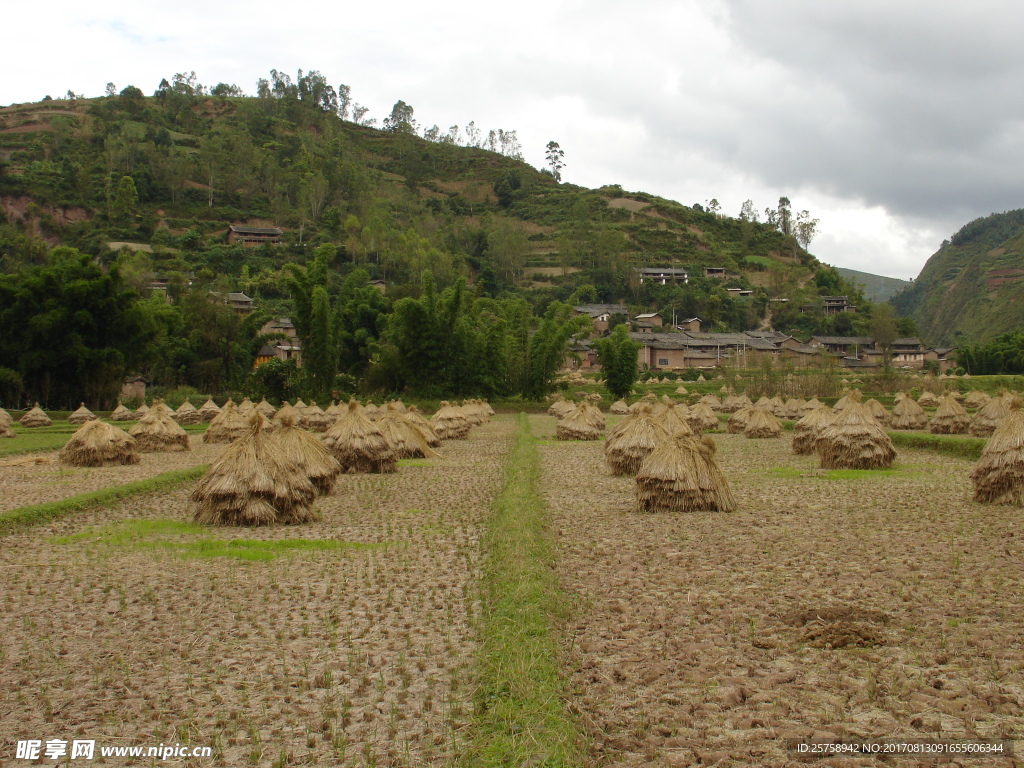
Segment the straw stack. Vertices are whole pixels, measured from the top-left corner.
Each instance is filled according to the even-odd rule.
[[[964,400],[964,405],[973,408],[980,408],[991,398],[984,392],[980,390],[971,390],[966,396]]]
[[[818,407],[798,420],[795,424],[793,429],[792,448],[794,453],[804,455],[815,453],[815,444],[822,431],[831,424],[836,415],[830,408],[819,403]]]
[[[609,412],[615,415],[625,415],[629,413],[629,407],[625,400],[621,399],[611,405]]]
[[[268,419],[272,419],[276,414],[276,409],[264,398],[254,407],[258,410]]]
[[[698,403],[689,409],[689,413],[687,419],[690,428],[696,433],[711,431],[716,431],[720,426],[719,420],[712,409],[706,403]]]
[[[139,417],[126,407],[119,400],[117,407],[111,413],[110,420],[119,422],[124,421],[132,421]]]
[[[202,422],[210,423],[221,411],[221,408],[216,405],[212,398],[208,398],[207,400],[198,410],[199,415]],[[225,404],[225,408],[230,403],[233,408],[235,404],[230,400]]]
[[[35,403],[34,407],[21,417],[19,421],[21,425],[27,428],[48,427],[52,425],[52,421],[40,407],[38,403]]]
[[[659,440],[670,436],[665,428],[654,420],[648,403],[645,407],[619,422],[606,438],[604,450],[606,462],[614,475],[635,475],[644,459],[655,449]]]
[[[333,424],[335,420],[318,407],[314,400],[302,412],[298,423],[302,428],[317,432],[326,432]]]
[[[917,403],[923,407],[939,407],[941,404],[941,400],[934,394],[926,390],[918,397]]]
[[[236,441],[214,460],[190,497],[196,507],[194,518],[197,522],[215,525],[241,525],[250,526],[311,522],[320,518],[311,505],[317,493],[313,483],[272,437],[266,428],[266,418],[257,411],[250,415],[250,429],[244,437]]]
[[[557,418],[561,418],[573,411],[575,407],[575,404],[567,400],[560,394],[558,394],[547,410],[547,414]]]
[[[68,416],[67,421],[72,424],[81,425],[90,421],[96,420],[97,418],[82,402],[79,408]]]
[[[892,429],[901,430],[922,430],[928,427],[927,416],[919,404],[908,396],[896,403],[889,420],[889,425]]]
[[[285,401],[277,412],[273,418],[273,423],[276,425],[286,418],[288,418],[294,423],[298,423],[301,421],[302,413],[291,405]]]
[[[961,434],[966,433],[970,425],[971,419],[964,408],[951,397],[945,395],[941,400],[938,408],[929,425],[929,431],[933,434]]]
[[[556,427],[556,440],[596,440],[600,438],[600,431],[591,421],[588,417],[586,404],[579,404],[570,412],[558,420]]]
[[[985,445],[980,459],[971,474],[974,490],[974,500],[986,503],[1006,503],[1024,507],[1024,413],[1013,409],[1001,422]]]
[[[635,493],[639,510],[651,512],[732,511],[737,505],[723,474],[715,461],[715,445],[711,438],[682,435],[673,439],[663,438],[643,462],[637,473]]]
[[[441,445],[441,440],[434,432],[430,424],[415,405],[408,407],[407,412],[405,415],[406,419],[419,428],[426,440],[429,447],[436,448]]]
[[[246,435],[251,427],[246,416],[240,413],[233,403],[225,405],[209,424],[203,435],[203,443],[230,443]]]
[[[815,450],[819,457],[819,467],[829,469],[873,469],[890,467],[895,459],[896,453],[891,440],[879,424],[865,409],[862,403],[851,401],[836,417],[832,424],[822,431],[815,443]]]
[[[436,458],[440,455],[432,450],[427,437],[418,423],[409,417],[409,413],[402,414],[395,402],[391,402],[382,408],[382,413],[380,417],[374,424],[382,433],[394,450],[397,458]]]
[[[154,406],[136,423],[130,428],[129,433],[138,442],[138,449],[142,452],[181,452],[190,450],[188,435],[169,415],[162,410]]]
[[[868,411],[883,427],[889,423],[890,415],[877,399],[871,398],[863,404]]]
[[[175,412],[173,418],[178,424],[185,425],[193,425],[202,423],[202,417],[198,410],[192,404],[187,398]]]
[[[140,460],[138,445],[135,439],[121,429],[117,427],[98,420],[92,420],[84,423],[71,437],[59,453],[59,462],[80,467],[95,467],[138,464]]]
[[[782,430],[782,423],[768,409],[755,408],[748,419],[744,431],[745,436],[752,439],[767,438],[777,438],[781,436]]]
[[[459,410],[447,401],[442,401],[439,409],[431,418],[429,422],[435,434],[440,440],[459,439],[466,439],[472,425]]]
[[[375,421],[380,415],[380,409],[370,401],[367,401],[361,410],[361,414],[370,421]]]
[[[332,400],[332,404],[323,411],[332,419],[332,423],[345,412],[346,408]]]
[[[732,414],[728,420],[726,427],[728,432],[732,434],[736,434],[744,432],[748,422],[756,407],[751,405],[743,407]]]
[[[140,419],[144,415],[149,412],[150,409],[148,405],[143,401],[140,405],[135,412],[135,416],[136,420]]]
[[[250,398],[246,397],[237,405],[238,411],[244,415],[248,416],[250,412],[254,409],[255,405],[251,402]]]
[[[0,408],[0,426],[9,426],[14,421],[8,412],[2,408]]]
[[[1010,397],[1000,397],[991,398],[978,409],[971,422],[969,429],[970,434],[977,437],[990,437],[1002,421],[1011,411]]]
[[[15,438],[16,434],[11,427],[9,422],[6,424],[0,421],[0,438]]]
[[[272,430],[272,438],[290,463],[298,467],[312,483],[318,494],[329,495],[333,490],[341,470],[341,465],[318,438],[296,426],[292,415],[286,414],[285,418],[280,421],[276,429]],[[255,410],[263,414],[258,405]]]
[[[323,443],[340,463],[344,472],[390,473],[396,471],[396,458],[394,449],[377,426],[359,412],[356,401],[349,401],[347,412],[340,417],[323,436]]]

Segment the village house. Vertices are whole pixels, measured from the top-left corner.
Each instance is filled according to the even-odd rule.
[[[703,276],[707,278],[712,278],[725,279],[727,276],[725,267],[709,267],[705,266],[703,269]]]
[[[890,360],[892,366],[905,367],[921,368],[924,364],[926,349],[922,342],[917,338],[896,338],[890,346]]]
[[[634,319],[638,327],[643,326],[650,328],[658,327],[659,328],[663,326],[663,319],[659,313],[642,313],[637,315],[636,315]]]
[[[675,327],[677,330],[689,332],[699,333],[700,329],[701,321],[699,317],[694,317],[679,322]]]
[[[280,227],[259,227],[240,225],[230,225],[228,229],[227,240],[229,244],[242,244],[248,246],[254,246],[264,244],[278,245],[283,231]]]
[[[273,339],[261,347],[254,361],[254,369],[275,358],[283,361],[292,360],[296,361],[297,366],[301,367],[301,348],[293,322],[287,317],[281,317],[274,320],[268,321],[260,330],[260,335],[279,335],[284,338]]]
[[[591,321],[593,331],[600,334],[606,333],[609,328],[609,321],[613,315],[621,315],[628,319],[629,311],[626,306],[619,304],[593,304],[591,305],[579,305],[574,307],[575,315],[587,315]]]
[[[636,271],[638,282],[643,285],[646,281],[662,285],[673,284],[688,284],[688,271],[684,268],[662,267],[649,267],[647,268],[638,268]]]
[[[210,291],[210,295],[214,300],[229,306],[237,313],[244,316],[250,314],[253,310],[254,300],[241,292],[231,292],[225,293]]]

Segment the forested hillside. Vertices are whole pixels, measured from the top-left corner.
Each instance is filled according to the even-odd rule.
[[[548,147],[551,166],[540,171],[523,162],[514,129],[419,127],[412,107],[400,101],[378,127],[344,85],[334,88],[315,70],[292,78],[274,70],[251,97],[232,85],[202,86],[193,75],[176,75],[148,96],[132,85],[95,99],[68,97],[0,108],[0,320],[8,331],[0,343],[0,396],[53,398],[66,405],[86,392],[110,400],[123,373],[142,373],[161,387],[190,386],[205,391],[329,392],[417,387],[448,394],[537,395],[551,382],[547,369],[564,349],[539,349],[574,334],[564,305],[577,301],[626,302],[630,307],[701,317],[707,330],[735,330],[769,326],[795,333],[853,333],[869,322],[870,306],[856,289],[807,253],[817,222],[783,198],[760,219],[750,200],[737,218],[722,214],[716,203],[687,205],[611,186],[590,190],[559,181],[565,157],[553,141]],[[307,364],[302,373],[269,364],[252,371],[263,321],[283,314],[296,320]],[[251,247],[228,242],[231,224],[282,227],[282,244]],[[638,284],[635,268],[645,266],[687,267],[692,277],[686,286]],[[815,296],[848,293],[862,310],[856,315],[823,316]],[[256,314],[244,319],[210,298],[212,293],[240,291],[255,299]],[[705,266],[726,267],[727,279],[703,278]],[[385,281],[386,295],[367,284],[371,278]],[[94,295],[108,295],[111,307],[91,302]],[[151,298],[154,279],[168,288]],[[433,342],[424,328],[429,319],[437,333]],[[427,351],[411,349],[416,336]]]
[[[1021,328],[1024,318],[1024,208],[976,219],[963,227],[930,258],[911,287],[893,298],[892,302],[900,313],[913,318],[924,335],[935,343],[959,346],[987,341],[997,336]]]

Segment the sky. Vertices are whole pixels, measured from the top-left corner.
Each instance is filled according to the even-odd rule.
[[[905,279],[913,278],[944,240],[973,218],[1024,206],[1019,170],[1024,159],[1024,49],[1017,41],[1024,5],[992,0],[945,4],[918,0],[634,0],[523,0],[510,6],[494,3],[444,5],[394,0],[386,4],[308,1],[296,6],[260,0],[174,3],[55,0],[41,6],[22,2],[5,9],[5,59],[21,63],[0,81],[0,105],[75,93],[100,96],[108,82],[153,93],[162,78],[193,70],[202,84],[234,83],[250,94],[271,68],[290,73],[318,69],[334,86],[343,82],[380,123],[398,99],[412,105],[420,125],[516,129],[526,161],[543,168],[545,145],[555,140],[565,152],[563,180],[586,187],[614,184],[691,204],[717,199],[724,213],[735,216],[747,198],[762,212],[784,195],[821,222],[810,250],[825,263]]]

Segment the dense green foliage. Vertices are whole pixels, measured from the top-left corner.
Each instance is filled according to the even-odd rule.
[[[1018,331],[998,336],[985,343],[963,347],[955,353],[959,366],[971,375],[1024,374],[1024,331]]]
[[[815,225],[806,212],[793,215],[785,197],[762,224],[747,203],[738,219],[721,214],[716,205],[686,205],[613,186],[589,191],[524,164],[515,131],[419,127],[412,106],[400,100],[378,130],[344,85],[331,86],[317,70],[290,76],[273,70],[250,98],[234,85],[203,87],[192,73],[165,80],[151,97],[131,86],[100,99],[71,98],[0,109],[0,267],[18,286],[38,269],[54,269],[48,252],[53,241],[78,249],[108,279],[125,315],[115,340],[86,339],[77,349],[67,385],[54,389],[39,364],[26,358],[27,335],[0,359],[0,395],[108,403],[120,374],[141,374],[160,387],[191,386],[210,393],[244,392],[324,398],[361,389],[542,397],[576,330],[567,307],[582,286],[593,286],[586,299],[702,319],[705,330],[741,330],[767,326],[797,334],[854,332],[871,314],[860,293],[805,251]],[[266,319],[291,316],[303,346],[301,369],[281,360],[265,371],[251,371]],[[281,244],[248,246],[229,241],[231,224],[283,227]],[[636,266],[686,266],[692,279],[680,285],[638,284]],[[853,319],[822,316],[818,296],[848,293],[861,311]],[[241,318],[210,295],[242,290],[256,301],[256,314]],[[725,267],[728,280],[703,278],[704,266]],[[426,294],[423,272],[432,274],[433,295]],[[151,298],[154,279],[164,288]],[[369,283],[382,280],[387,295]]]
[[[911,287],[893,298],[892,302],[901,315],[913,317],[925,337],[934,343],[956,346],[985,342],[996,336],[1014,331],[1024,324],[1024,209],[979,218],[965,225],[930,258]]]

